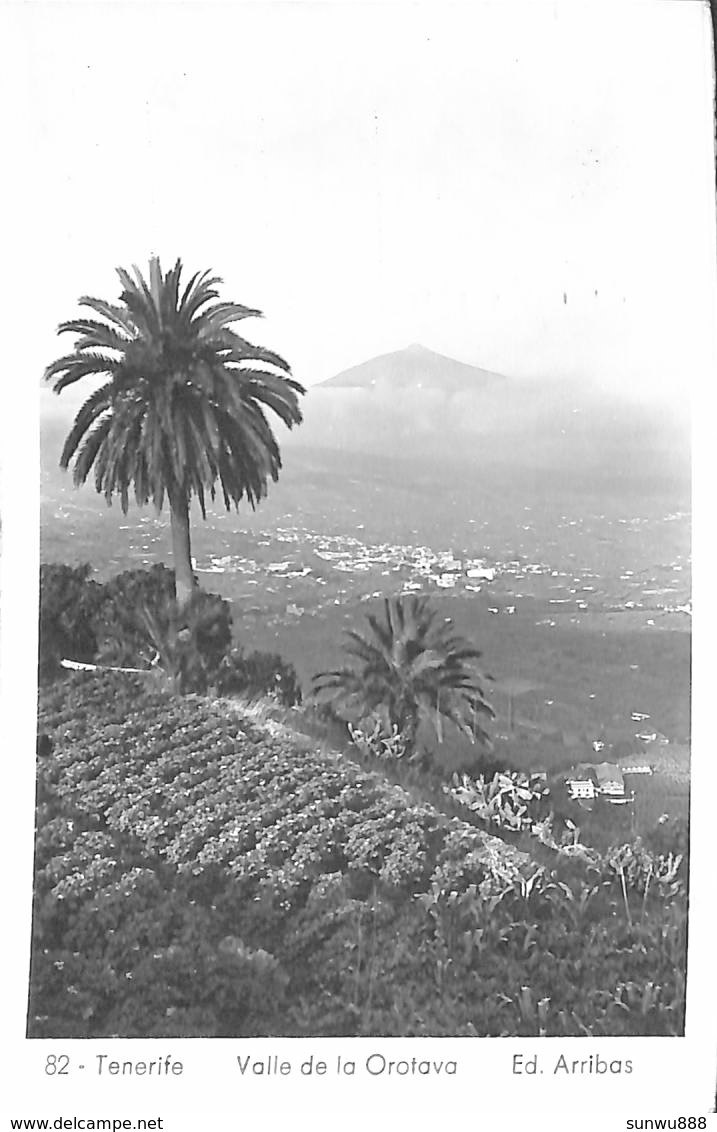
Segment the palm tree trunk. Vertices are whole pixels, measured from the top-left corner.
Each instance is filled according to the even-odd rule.
[[[170,498],[170,519],[173,557],[175,573],[175,593],[178,609],[184,608],[190,600],[196,585],[196,581],[192,567],[189,514],[189,505],[186,495],[173,492]]]

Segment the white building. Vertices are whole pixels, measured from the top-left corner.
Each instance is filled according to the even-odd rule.
[[[438,586],[442,588],[450,588],[456,586],[457,575],[450,573],[443,573],[435,577],[435,581]]]
[[[443,572],[462,572],[462,562],[451,555],[441,555],[438,560],[438,564]]]
[[[597,779],[598,789],[601,794],[611,796],[624,796],[624,781],[622,772],[619,767],[614,764],[604,762],[594,766],[595,775]]]
[[[575,777],[566,779],[566,785],[569,795],[573,799],[588,798],[592,799],[596,797],[597,791],[595,783],[591,777]]]
[[[473,579],[482,579],[490,581],[494,580],[496,572],[494,568],[488,567],[472,567],[466,570],[466,577]]]

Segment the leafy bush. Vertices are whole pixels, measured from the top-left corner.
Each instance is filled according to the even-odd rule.
[[[173,598],[158,607],[143,606],[139,611],[140,618],[156,651],[156,663],[167,675],[173,688],[180,693],[205,691],[214,681],[230,639],[231,614],[227,602],[216,595],[196,591],[187,604],[179,611]]]
[[[361,726],[349,723],[348,728],[353,744],[361,754],[384,761],[395,761],[401,759],[411,759],[407,740],[395,724],[388,731],[384,724],[378,719],[367,721]]]
[[[40,637],[40,679],[47,681],[57,675],[61,658],[124,667],[149,668],[158,664],[179,691],[203,691],[215,680],[231,644],[231,607],[222,597],[198,589],[184,610],[178,612],[174,596],[174,572],[161,565],[145,570],[127,571],[102,584],[89,580],[90,567],[41,566]],[[288,669],[275,678],[290,682]]]
[[[80,662],[92,662],[97,649],[95,619],[103,588],[89,577],[92,569],[89,564],[75,567],[58,564],[41,564],[40,571],[39,635],[39,675],[42,682],[52,679],[58,674],[60,660],[66,657]]]
[[[526,854],[426,804],[418,805],[401,789],[343,758],[319,753],[255,728],[240,709],[192,696],[170,698],[129,677],[77,674],[41,695],[40,726],[50,740],[39,760],[35,917],[29,1033],[36,1036],[303,1035],[564,1035],[677,1034],[683,1031],[686,907],[683,860],[657,855],[639,842],[579,861],[556,854],[556,869],[538,866]]]
[[[242,695],[248,698],[267,696],[288,708],[301,703],[301,688],[296,670],[278,654],[256,651],[247,654],[240,648],[233,648],[223,659],[217,670],[214,683],[220,695]]]
[[[35,948],[32,968],[31,1031],[36,1036],[231,1036],[266,1025],[268,1015],[280,1009],[286,978],[274,957],[264,950],[252,950],[228,932],[229,926],[217,913],[188,897],[174,877],[169,885],[158,865],[125,866],[121,858],[133,855],[129,846],[97,832],[81,834],[68,846],[61,844],[44,841],[42,862],[55,848],[65,849],[39,870],[34,928]],[[41,946],[50,939],[61,946]]]
[[[488,779],[483,776],[454,775],[450,785],[444,787],[444,792],[455,801],[475,814],[481,819],[499,828],[515,831],[532,830],[534,825],[546,816],[547,800],[550,791],[542,776],[516,772],[502,772]]]
[[[97,614],[96,623],[100,662],[125,667],[143,667],[149,665],[155,650],[142,614],[143,609],[160,610],[168,608],[174,600],[174,572],[163,565],[159,564],[150,568],[125,571],[111,578],[102,586],[102,602]]]
[[[133,667],[149,665],[156,653],[158,662],[182,691],[201,691],[212,683],[230,646],[232,618],[230,604],[219,596],[198,589],[184,610],[178,611],[174,598],[174,572],[160,564],[148,570],[127,571],[116,576],[103,586],[103,598],[97,619],[97,634],[100,641],[100,657],[104,663]]]
[[[517,878],[500,892],[486,891],[475,885],[448,892],[437,886],[419,898],[434,927],[424,945],[445,1002],[493,987],[500,992],[483,998],[482,1030],[477,1031],[473,1019],[467,1032],[531,1036],[609,1036],[633,1034],[676,1034],[682,1032],[684,1021],[686,926],[683,903],[652,901],[651,914],[642,924],[629,923],[620,917],[620,898],[611,882],[564,885],[540,868],[530,878]]]

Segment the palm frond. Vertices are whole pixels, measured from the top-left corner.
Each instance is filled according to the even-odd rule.
[[[72,427],[65,441],[60,458],[60,466],[66,470],[82,438],[102,413],[106,412],[111,406],[113,383],[109,382],[98,389],[85,401],[76,416]]]
[[[111,375],[116,371],[117,361],[99,352],[90,351],[84,352],[64,356],[58,359],[47,367],[44,374],[44,380],[48,382],[54,382],[53,391],[59,394],[65,388],[86,377],[91,376]]]
[[[278,369],[288,374],[290,370],[289,363],[281,356],[273,351],[251,343],[228,328],[224,327],[217,333],[209,335],[202,326],[200,333],[202,339],[210,337],[213,344],[227,351],[225,361],[240,364],[245,361],[254,361],[273,366]]]
[[[73,480],[76,486],[84,483],[109,434],[112,422],[110,417],[104,417],[90,432],[85,438],[73,466]]]
[[[137,337],[138,328],[131,318],[129,310],[123,305],[112,304],[99,299],[88,296],[82,296],[79,300],[79,305],[87,307],[103,317],[119,332],[125,334],[130,341]]]
[[[228,324],[242,320],[248,317],[263,317],[261,311],[238,304],[225,302],[215,304],[208,310],[203,312],[201,319],[202,324],[201,331],[202,337],[212,336],[222,330]]]
[[[204,305],[219,297],[219,293],[215,288],[223,282],[219,277],[212,277],[208,271],[193,276],[187,289],[182,297],[178,310],[178,318],[181,326],[187,329]]]
[[[119,329],[115,326],[92,319],[76,319],[61,323],[58,327],[57,334],[72,333],[79,336],[75,349],[82,349],[95,347],[123,351],[127,344],[131,340],[126,331]]]
[[[155,304],[151,293],[141,273],[135,268],[138,277],[135,281],[125,269],[118,267],[116,272],[124,288],[120,297],[123,304],[127,307],[133,321],[145,339],[157,341],[160,337],[162,329],[158,310]]]

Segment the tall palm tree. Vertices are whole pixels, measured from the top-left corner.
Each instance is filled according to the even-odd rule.
[[[193,275],[181,291],[182,262],[163,275],[158,257],[150,260],[148,282],[135,266],[131,275],[122,268],[116,269],[123,289],[116,305],[86,295],[78,301],[90,314],[61,324],[57,332],[77,335],[73,351],[53,362],[44,373],[56,393],[84,378],[101,378],[104,383],[85,400],[66,439],[59,464],[66,469],[74,457],[73,478],[76,485],[84,483],[93,468],[96,488],[110,502],[117,495],[126,514],[132,487],[139,506],[152,502],[160,512],[166,496],[169,505],[177,604],[180,609],[188,603],[197,582],[192,571],[189,514],[191,498],[195,495],[204,518],[207,493],[214,500],[218,483],[227,511],[245,498],[252,507],[266,494],[268,479],[277,480],[281,464],[280,451],[265,411],[270,409],[288,428],[302,421],[297,397],[305,391],[290,375],[290,366],[277,353],[251,344],[233,330],[232,324],[262,312],[220,299],[216,286],[222,282],[207,271]]]
[[[313,691],[318,703],[330,703],[339,714],[355,719],[377,716],[389,727],[397,727],[410,750],[414,750],[420,725],[427,722],[435,728],[439,741],[443,739],[442,720],[448,720],[474,741],[487,743],[489,739],[481,720],[493,717],[493,710],[485,700],[482,683],[483,675],[476,665],[482,654],[456,632],[451,621],[440,617],[427,598],[411,595],[384,599],[383,617],[367,615],[368,631],[347,631],[344,649],[348,662],[343,668],[315,675]]]

